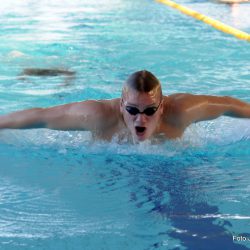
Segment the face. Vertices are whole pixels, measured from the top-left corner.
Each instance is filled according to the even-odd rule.
[[[135,90],[129,89],[124,92],[122,100],[120,105],[120,109],[127,127],[130,131],[133,138],[137,141],[143,141],[151,137],[157,129],[160,123],[161,116],[163,111],[163,105],[161,101],[161,95],[158,90],[154,90],[147,93],[141,93]],[[154,114],[152,110],[157,110]],[[128,113],[129,110],[133,114]]]

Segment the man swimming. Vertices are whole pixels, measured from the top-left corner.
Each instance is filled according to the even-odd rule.
[[[75,72],[73,71],[57,68],[28,68],[24,69],[21,75],[28,76],[57,76],[61,75],[68,76],[74,76],[75,74]]]
[[[91,131],[94,138],[98,139],[111,140],[115,135],[120,139],[129,138],[136,142],[156,138],[173,139],[181,137],[187,127],[193,123],[206,120],[214,119],[222,115],[243,118],[250,118],[250,104],[231,97],[223,96],[194,95],[192,94],[180,93],[167,96],[163,96],[160,81],[151,73],[145,70],[133,73],[124,84],[121,98],[106,100],[89,100],[52,107],[46,108],[34,108],[0,116],[0,128],[24,129],[33,128],[46,128],[60,130],[80,130]]]
[[[64,83],[60,86],[68,86],[75,77],[76,73],[75,71],[63,69],[61,68],[25,68],[21,73],[17,79],[26,81],[28,76],[43,77],[47,77],[64,76]]]

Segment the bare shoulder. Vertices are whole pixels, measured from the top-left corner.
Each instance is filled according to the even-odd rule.
[[[197,96],[187,93],[177,93],[165,97],[164,99],[165,107],[168,111],[168,112],[176,114],[182,114],[180,113],[185,110],[183,109],[190,104],[195,100]]]
[[[93,110],[97,112],[100,112],[105,115],[108,114],[110,115],[110,112],[114,113],[115,112],[118,110],[119,110],[119,102],[120,98],[118,98],[116,99],[97,100],[91,100],[80,102],[80,106],[84,106],[90,108],[88,109]]]
[[[116,99],[113,99],[109,100],[89,100],[71,103],[58,106],[52,108],[56,110],[57,109],[61,109],[65,111],[65,112],[69,112],[73,114],[75,113],[80,114],[92,114],[99,115],[97,114],[104,115],[105,115],[110,112],[113,108],[113,104],[115,100]]]
[[[196,95],[188,93],[178,93],[170,95],[168,97],[171,102],[176,103],[181,103],[191,100],[193,98],[199,96],[197,95]]]
[[[221,115],[227,114],[231,114],[231,107],[234,106],[240,107],[245,105],[245,104],[233,98],[225,96],[201,95],[188,94],[184,93],[179,93],[181,94],[176,94],[166,97],[167,103],[166,101],[165,109],[168,110],[170,119],[174,120],[177,124],[181,124],[182,126],[186,126],[194,122],[198,122],[198,121],[214,119]]]
[[[103,119],[105,123],[106,123],[114,118],[117,113],[119,109],[119,99],[111,99],[109,100],[89,100],[73,103],[69,106],[69,111],[73,113],[77,113],[86,116],[93,117],[94,115],[95,119],[102,121]]]
[[[167,97],[171,106],[175,107],[176,109],[180,111],[184,110],[184,112],[186,108],[189,108],[195,105],[210,101],[216,102],[219,99],[221,99],[221,97],[208,95],[204,95],[185,93],[176,93],[178,94],[174,94]]]
[[[177,126],[178,125],[182,125],[186,124],[187,116],[190,110],[198,104],[204,102],[204,97],[201,95],[197,95],[186,93],[175,93],[177,94],[170,95],[165,97],[164,104],[164,115],[169,123],[171,123]]]
[[[62,107],[69,110],[69,111],[74,113],[74,112],[86,114],[90,113],[101,114],[105,113],[105,111],[108,107],[108,104],[101,100],[88,100],[84,101],[76,102],[64,105]]]
[[[48,108],[43,110],[43,116],[46,121],[53,121],[53,124],[59,124],[60,122],[60,127],[67,128],[89,130],[97,130],[95,129],[101,130],[111,126],[116,122],[116,116],[117,112],[115,109],[116,98],[112,100],[89,100],[71,103],[57,106]]]

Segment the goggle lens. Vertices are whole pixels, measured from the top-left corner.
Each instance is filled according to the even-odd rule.
[[[154,114],[157,110],[159,106],[157,107],[150,107],[145,109],[144,111],[140,112],[140,110],[138,108],[129,106],[126,106],[125,108],[128,113],[132,115],[143,114],[148,115],[146,116],[150,116],[154,115]]]

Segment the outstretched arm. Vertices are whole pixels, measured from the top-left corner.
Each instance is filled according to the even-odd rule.
[[[206,120],[214,119],[218,117],[223,115],[232,117],[245,118],[250,118],[250,104],[234,98],[226,96],[216,96],[200,95],[182,94],[178,94],[174,96],[174,100],[177,112],[180,114],[180,120],[182,124],[188,125],[195,122]]]
[[[91,130],[91,131],[99,129],[101,126],[105,126],[105,121],[104,117],[106,108],[106,106],[103,102],[99,101],[94,101],[86,101],[75,103],[68,104],[47,108],[36,108],[25,110],[19,111],[5,115],[0,116],[0,129],[7,128],[19,129],[38,128],[47,128],[61,130]]]

